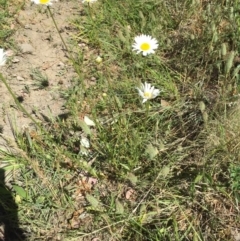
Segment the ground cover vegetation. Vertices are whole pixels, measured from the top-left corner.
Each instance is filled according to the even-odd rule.
[[[28,240],[158,240],[192,240],[196,241],[239,240],[240,227],[239,212],[240,167],[239,156],[240,127],[239,120],[240,115],[239,100],[240,3],[235,0],[224,1],[178,0],[163,1],[147,0],[101,0],[95,1],[76,2],[76,6],[83,4],[79,15],[68,21],[70,26],[74,29],[74,34],[64,41],[65,49],[77,74],[76,78],[72,80],[73,86],[62,93],[68,112],[55,118],[49,115],[43,123],[33,118],[34,129],[21,131],[13,127],[16,144],[10,142],[9,152],[1,148],[1,159],[8,163],[4,168],[17,173],[11,184],[13,195],[18,204],[19,225],[26,233]],[[7,48],[8,24],[7,2],[2,1],[0,15],[1,20],[0,41],[2,48]],[[141,34],[149,36],[154,49],[144,57],[144,51],[136,51],[139,45],[134,43]],[[54,14],[54,4],[62,4],[51,1],[52,6],[32,5],[43,14],[57,18]],[[46,80],[46,76],[38,74],[40,82]],[[149,83],[155,90],[148,87]],[[46,88],[47,84],[40,87]]]

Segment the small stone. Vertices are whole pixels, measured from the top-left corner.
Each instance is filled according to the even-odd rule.
[[[95,77],[91,77],[91,81],[96,81],[96,78]]]
[[[32,54],[34,50],[33,46],[30,44],[25,43],[20,45],[21,52],[25,54],[25,53],[28,54]]]
[[[6,53],[7,56],[10,57],[14,55],[14,52],[11,50],[7,50]]]
[[[18,81],[23,81],[25,79],[23,77],[19,76],[16,77]]]
[[[64,67],[66,65],[62,62],[59,62],[57,65],[57,66]]]
[[[87,45],[85,43],[81,43],[77,45],[80,47],[85,47]]]
[[[82,138],[80,142],[82,144],[80,145],[88,149],[89,147],[90,149],[90,143],[88,139],[89,138],[83,137]]]
[[[25,29],[31,29],[31,26],[27,24],[27,25],[24,26]]]
[[[12,61],[14,63],[18,63],[20,60],[16,58],[13,58]]]
[[[89,126],[95,126],[94,120],[93,122],[88,116],[84,116],[84,122]]]

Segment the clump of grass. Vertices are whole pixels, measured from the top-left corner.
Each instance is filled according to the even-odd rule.
[[[47,76],[42,74],[41,71],[36,68],[34,69],[32,69],[31,73],[31,77],[35,82],[35,84],[38,89],[44,89],[48,87],[49,85],[49,81]]]
[[[236,58],[238,47],[239,32],[235,24],[238,20],[238,6],[234,3],[209,3],[182,1],[178,3],[163,3],[131,1],[125,2],[110,0],[84,6],[83,15],[72,22],[79,32],[73,38],[77,44],[84,42],[88,44],[81,67],[84,71],[75,82],[85,81],[85,88],[81,88],[77,85],[66,93],[67,105],[72,116],[65,120],[59,119],[44,125],[42,131],[26,131],[17,135],[18,155],[14,154],[11,158],[25,164],[14,184],[24,189],[24,193],[17,191],[22,198],[20,206],[20,220],[23,226],[31,229],[32,238],[53,238],[58,232],[59,239],[80,240],[90,240],[94,238],[111,240],[234,240],[233,229],[238,228],[239,219],[238,203],[239,195],[238,162],[238,120],[239,110],[229,113],[229,104],[233,102],[238,105],[238,68]],[[159,41],[159,48],[155,55],[143,57],[132,52],[132,40],[140,33],[152,35]],[[150,82],[162,90],[160,96],[151,101],[147,112],[135,88],[145,81]],[[81,152],[82,138],[88,138],[91,145],[86,155]],[[85,115],[91,116],[96,126],[90,127],[82,120]],[[104,58],[102,63],[94,62],[99,53]]]
[[[11,28],[10,30],[8,19],[9,19],[9,12],[7,10],[7,1],[5,1],[1,3],[0,8],[0,20],[1,24],[0,25],[1,29],[0,34],[1,44],[3,43],[2,41],[6,39],[8,37],[9,37],[12,32]]]

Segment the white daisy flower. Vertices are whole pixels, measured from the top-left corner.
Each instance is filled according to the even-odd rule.
[[[137,88],[138,91],[140,96],[143,98],[143,102],[142,103],[146,102],[148,100],[153,99],[159,95],[160,94],[160,90],[159,89],[155,89],[155,87],[150,84],[145,82],[143,85],[142,83],[140,88]]]
[[[31,2],[34,2],[36,4],[51,5],[52,5],[52,3],[53,1],[57,1],[58,0],[31,0]]]
[[[82,0],[82,3],[90,3],[88,4],[98,1],[96,0]]]
[[[1,47],[0,49],[0,66],[6,65],[5,64],[7,59],[6,55],[6,51],[5,53],[4,51]]]
[[[143,35],[137,36],[134,38],[135,42],[132,46],[133,47],[133,51],[136,51],[137,53],[138,54],[142,52],[143,56],[145,56],[149,54],[155,53],[155,51],[158,47],[158,44],[156,39],[148,35],[147,35],[141,34]]]

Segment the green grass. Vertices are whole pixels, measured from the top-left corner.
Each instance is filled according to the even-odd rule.
[[[65,240],[90,240],[95,237],[104,240],[150,240],[154,241],[171,240],[177,241],[194,240],[235,240],[231,232],[239,227],[239,213],[238,209],[240,180],[239,175],[239,120],[238,95],[239,86],[238,59],[240,30],[239,25],[240,18],[238,1],[216,1],[212,3],[197,1],[135,1],[102,0],[97,2],[90,7],[84,6],[82,15],[71,22],[76,30],[70,41],[72,45],[85,44],[76,57],[76,62],[80,65],[76,71],[81,73],[74,81],[74,86],[62,94],[66,98],[69,115],[50,120],[35,131],[26,131],[22,134],[15,130],[16,144],[14,153],[1,152],[2,158],[9,161],[8,169],[18,164],[19,175],[14,182],[15,187],[14,194],[22,197],[19,206],[19,218],[21,226],[30,232],[30,240],[46,240],[58,236]],[[148,34],[155,37],[160,43],[156,54],[145,57],[133,53],[131,47],[134,37],[141,33]],[[146,104],[142,104],[136,89],[140,83],[147,81],[163,91],[160,96]],[[96,122],[96,127],[87,127],[81,119],[86,115]],[[83,136],[91,140],[87,155],[83,154],[86,149],[81,143]],[[99,54],[104,61],[99,64],[94,61]],[[91,180],[97,180],[98,184],[92,184]],[[231,102],[235,103],[234,107],[230,107]]]
[[[1,42],[0,41],[1,45],[3,40],[4,41],[11,33],[12,32],[9,25],[8,18],[9,17],[7,1],[1,1],[0,4],[0,23],[1,21],[0,28],[1,26],[0,36]]]
[[[14,42],[11,38],[11,37],[15,30],[17,25],[18,24],[14,25],[11,23],[15,22],[15,16],[14,16],[24,5],[24,1],[19,2],[15,1],[0,0],[0,46],[1,48],[6,47],[4,48],[9,48],[14,46]]]

